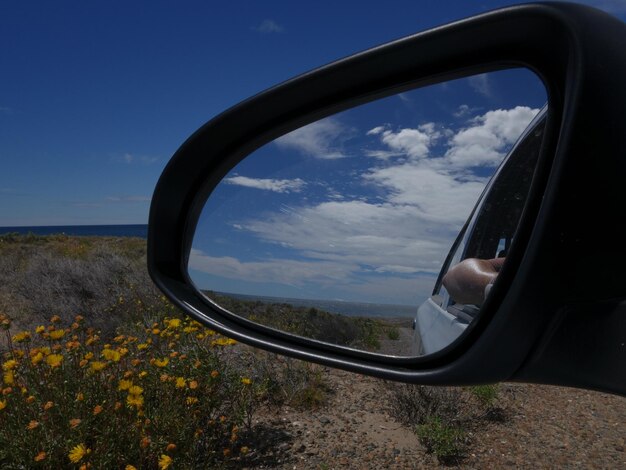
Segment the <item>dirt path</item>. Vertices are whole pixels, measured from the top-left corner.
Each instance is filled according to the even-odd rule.
[[[414,469],[442,467],[434,456],[427,453],[411,429],[396,423],[389,413],[390,387],[395,386],[380,380],[327,368],[325,374],[334,392],[326,406],[316,411],[300,411],[287,407],[276,410],[265,410],[255,423],[257,430],[263,430],[257,450],[251,457],[248,468],[305,469],[380,469],[385,468]],[[503,422],[481,422],[469,436],[472,442],[467,456],[458,468],[626,468],[626,399],[600,393],[546,386],[506,384],[501,387],[498,405],[504,409],[506,418]]]

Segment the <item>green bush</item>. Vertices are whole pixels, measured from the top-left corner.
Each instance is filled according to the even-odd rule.
[[[464,433],[460,427],[444,423],[439,417],[428,416],[424,423],[417,426],[416,432],[421,441],[426,447],[428,452],[434,453],[440,462],[446,464],[452,464],[456,463],[464,456],[466,448]]]

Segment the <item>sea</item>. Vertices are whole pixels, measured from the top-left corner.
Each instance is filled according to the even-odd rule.
[[[338,300],[314,299],[304,299],[280,297],[258,296],[231,293],[217,292],[217,294],[230,297],[241,300],[256,301],[267,303],[279,304],[283,303],[298,307],[316,308],[328,312],[350,316],[378,317],[388,319],[399,319],[414,318],[417,311],[417,306],[354,302]]]
[[[148,228],[148,224],[131,224],[129,225],[80,225],[58,226],[32,226],[10,227],[0,227],[0,235],[10,233],[28,234],[31,233],[37,235],[49,235],[62,234],[72,236],[101,236],[132,237],[147,238]]]

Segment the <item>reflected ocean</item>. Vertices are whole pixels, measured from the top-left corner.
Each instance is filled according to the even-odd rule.
[[[0,227],[0,235],[10,233],[45,235],[62,234],[70,236],[101,236],[132,237],[147,238],[148,224],[132,224],[130,225],[98,225],[42,226],[6,227]]]

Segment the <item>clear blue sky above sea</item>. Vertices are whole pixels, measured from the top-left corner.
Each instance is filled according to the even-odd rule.
[[[309,3],[286,1],[248,1],[219,2],[191,1],[177,3],[161,1],[128,2],[114,1],[0,2],[0,226],[146,223],[150,198],[155,183],[168,158],[191,133],[208,119],[239,101],[270,86],[322,64],[399,37],[514,2],[506,1],[396,1],[385,4],[367,1],[320,1]],[[607,10],[625,20],[626,1],[590,1],[586,2]]]

